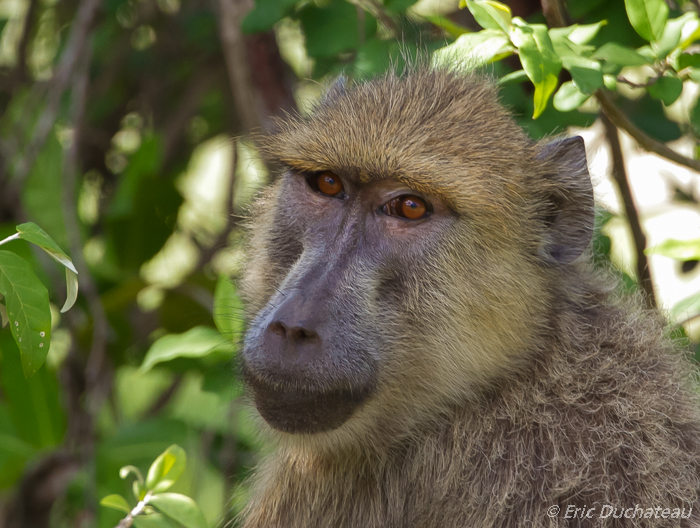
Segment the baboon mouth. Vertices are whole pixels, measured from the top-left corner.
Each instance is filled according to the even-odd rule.
[[[257,409],[268,424],[275,429],[287,433],[307,434],[331,431],[339,427],[348,420],[355,410],[360,407],[371,392],[371,388],[337,389],[322,391],[299,390],[289,386],[268,384],[247,372],[245,376],[247,384],[252,390],[253,398]]]

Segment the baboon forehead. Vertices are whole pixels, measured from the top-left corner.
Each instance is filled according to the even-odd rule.
[[[516,192],[525,183],[520,180],[530,160],[534,159],[534,146],[499,103],[494,85],[481,76],[427,70],[399,76],[389,75],[383,78],[345,88],[335,88],[309,117],[282,120],[278,132],[262,139],[263,150],[272,158],[294,169],[306,171],[332,170],[363,183],[376,179],[393,179],[403,181],[419,190],[448,195],[454,200],[459,198],[460,192],[473,196],[483,186],[506,194],[511,190]]]

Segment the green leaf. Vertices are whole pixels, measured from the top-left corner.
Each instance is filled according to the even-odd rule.
[[[681,95],[683,87],[683,81],[677,77],[669,75],[665,75],[646,88],[651,97],[655,99],[660,100],[667,106],[673,104],[678,98]]]
[[[142,483],[144,482],[143,476],[138,468],[132,465],[128,465],[121,468],[119,472],[120,478],[125,479],[131,474],[135,475],[138,481]]]
[[[71,308],[77,299],[78,287],[77,270],[69,257],[47,233],[37,225],[31,222],[19,224],[16,228],[20,238],[41,247],[47,254],[66,268],[67,295],[65,303],[60,312],[64,313]]]
[[[700,53],[684,53],[680,55],[678,61],[679,65],[679,69],[682,69],[690,67],[696,68],[700,68]]]
[[[675,19],[668,20],[665,26],[661,37],[657,43],[653,43],[652,46],[658,58],[663,59],[673,50],[681,44],[681,39],[684,27],[688,23],[698,22],[697,15],[693,12],[689,12]]]
[[[138,515],[133,520],[133,526],[136,528],[178,528],[178,525],[163,515],[156,513],[146,515]]]
[[[218,280],[215,291],[213,317],[218,330],[227,338],[234,340],[242,337],[244,328],[243,311],[243,306],[232,281],[228,277],[221,275]]]
[[[123,511],[127,513],[131,512],[131,508],[125,498],[120,495],[116,494],[112,494],[107,496],[106,496],[100,500],[100,504],[107,507],[118,510]]]
[[[607,20],[602,20],[594,24],[578,25],[571,26],[572,30],[567,35],[568,39],[574,43],[581,45],[586,44],[593,40],[603,26],[607,25]]]
[[[498,79],[497,83],[500,85],[525,82],[529,78],[524,70],[518,70],[513,72],[512,72],[503,76]]]
[[[566,112],[574,110],[580,107],[585,101],[589,99],[590,95],[581,92],[572,81],[567,82],[562,84],[562,85],[553,98],[553,104],[556,109],[562,112]]]
[[[513,53],[514,49],[508,38],[501,31],[487,29],[477,33],[468,33],[460,36],[455,42],[436,51],[433,55],[433,65],[437,67],[465,63],[475,68],[506,57]]]
[[[491,0],[465,0],[466,6],[472,14],[479,25],[485,29],[502,30],[507,34],[510,30],[512,16],[510,8],[506,4]]]
[[[12,334],[20,350],[24,375],[28,377],[35,373],[44,362],[50,346],[51,326],[51,316],[48,297],[48,291],[35,275],[26,261],[11,252],[0,250],[0,293],[6,298],[6,306]]]
[[[75,273],[78,273],[73,264],[71,259],[67,255],[46,232],[37,225],[31,222],[27,222],[16,226],[20,238],[28,241],[40,247],[55,260]]]
[[[658,41],[661,37],[669,14],[669,9],[664,0],[625,0],[625,6],[629,20],[634,29],[641,37],[650,42]]]
[[[700,239],[682,240],[669,239],[651,248],[646,249],[645,254],[656,254],[661,255],[675,259],[684,261],[691,260],[700,260]]]
[[[65,418],[56,372],[41,367],[31,378],[25,378],[21,354],[16,342],[10,332],[0,332],[0,352],[2,363],[0,367],[0,385],[2,389],[2,400],[8,404],[7,408],[11,417],[11,423],[18,438],[38,449],[57,445],[62,442],[65,429]],[[7,418],[0,414],[0,419]]]
[[[384,5],[386,9],[393,13],[400,13],[405,11],[411,6],[415,4],[419,0],[385,0]]]
[[[185,468],[186,464],[186,453],[182,448],[174,444],[167,448],[153,463],[150,467],[146,479],[146,486],[147,490],[157,493],[167,490],[174,484],[181,475]]]
[[[595,51],[591,57],[593,59],[600,60],[604,60],[620,66],[640,66],[653,63],[653,61],[643,56],[632,49],[613,42],[608,42]]]
[[[688,71],[688,77],[692,80],[698,83],[700,83],[700,68],[690,68]]]
[[[549,32],[555,52],[562,60],[563,67],[571,73],[572,79],[578,90],[584,93],[591,94],[604,84],[602,68],[599,63],[586,57],[591,47],[586,46],[582,46],[571,41],[565,33],[551,29]]]
[[[511,40],[518,49],[521,62],[525,71],[535,87],[533,120],[537,118],[545,110],[549,98],[557,87],[559,72],[562,66],[562,62],[555,52],[546,26],[539,24],[529,25],[517,17],[513,19],[515,25],[511,32]]]
[[[466,28],[455,23],[449,19],[445,17],[441,16],[425,16],[424,18],[437,27],[442,29],[451,36],[456,38],[462,35],[470,32],[470,30]]]
[[[201,510],[191,498],[180,494],[172,493],[164,493],[151,496],[149,504],[155,507],[163,513],[188,528],[207,528],[206,521],[204,516]]]
[[[308,3],[301,11],[299,15],[304,35],[307,52],[310,57],[316,58],[333,57],[343,52],[355,50],[360,46],[361,42],[357,7],[343,0],[332,0],[321,7]],[[365,40],[376,33],[376,20],[369,13],[365,12],[364,17],[365,24],[361,29]]]
[[[140,370],[145,372],[151,369],[154,365],[181,357],[193,358],[206,356],[212,354],[224,354],[231,355],[234,351],[233,344],[214,329],[202,326],[197,326],[182,334],[171,334],[163,336],[154,343],[147,352]]]
[[[681,321],[694,316],[700,312],[700,292],[682,300],[673,307],[671,311],[671,317],[676,321]]]
[[[271,29],[278,22],[292,12],[297,0],[256,0],[254,8],[246,15],[241,24],[242,31],[247,34],[266,31]]]
[[[607,89],[611,91],[615,91],[617,88],[617,78],[613,75],[606,75],[608,74],[604,75],[604,83]]]

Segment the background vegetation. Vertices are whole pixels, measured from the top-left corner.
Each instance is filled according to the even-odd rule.
[[[595,248],[601,266],[609,262],[613,244],[604,228],[611,219],[630,223],[634,267],[619,273],[628,289],[643,288],[649,305],[657,304],[645,251],[650,252],[628,181],[619,130],[634,138],[640,147],[700,173],[700,105],[696,104],[700,74],[700,3],[695,0],[516,0],[502,4],[484,0],[464,2],[399,0],[79,0],[1,0],[0,11],[0,241],[21,233],[3,245],[0,261],[0,314],[4,328],[0,329],[0,527],[114,527],[148,490],[183,493],[196,499],[206,518],[187,508],[183,516],[151,516],[152,526],[202,525],[222,526],[233,519],[247,499],[245,480],[262,449],[232,364],[243,329],[235,283],[241,264],[242,214],[258,187],[275,178],[277,168],[264,166],[247,137],[252,130],[274,126],[271,118],[283,111],[308,112],[329,78],[342,74],[358,81],[401,67],[420,51],[442,64],[468,57],[499,78],[502,98],[523,128],[535,139],[600,122],[623,209],[617,215],[601,210]],[[44,284],[51,304],[50,346],[28,345],[12,327],[12,285],[18,276]],[[683,273],[693,273],[700,258],[700,239],[666,242],[650,250],[678,259]],[[58,310],[70,296],[60,252],[25,222],[36,222],[72,258],[80,285],[76,306],[62,314]],[[700,309],[700,296],[689,289],[686,300],[670,312],[677,336],[691,335]],[[672,183],[676,205],[698,212],[699,189],[696,177],[687,184]],[[176,511],[163,497],[151,503],[165,513]],[[8,270],[19,258],[28,267],[13,277]],[[115,493],[127,498],[128,505],[113,497],[100,506],[99,499]],[[684,150],[666,143],[683,138]],[[27,366],[28,353],[39,362]]]

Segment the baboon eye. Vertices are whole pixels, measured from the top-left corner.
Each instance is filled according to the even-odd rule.
[[[307,180],[311,188],[318,192],[327,196],[338,198],[344,198],[345,196],[344,188],[340,178],[332,172],[328,171],[324,171],[324,172],[313,174],[308,177]]]
[[[381,211],[386,214],[392,216],[396,216],[410,220],[418,220],[427,216],[430,212],[429,205],[421,198],[414,195],[402,195],[391,200],[381,207]]]

